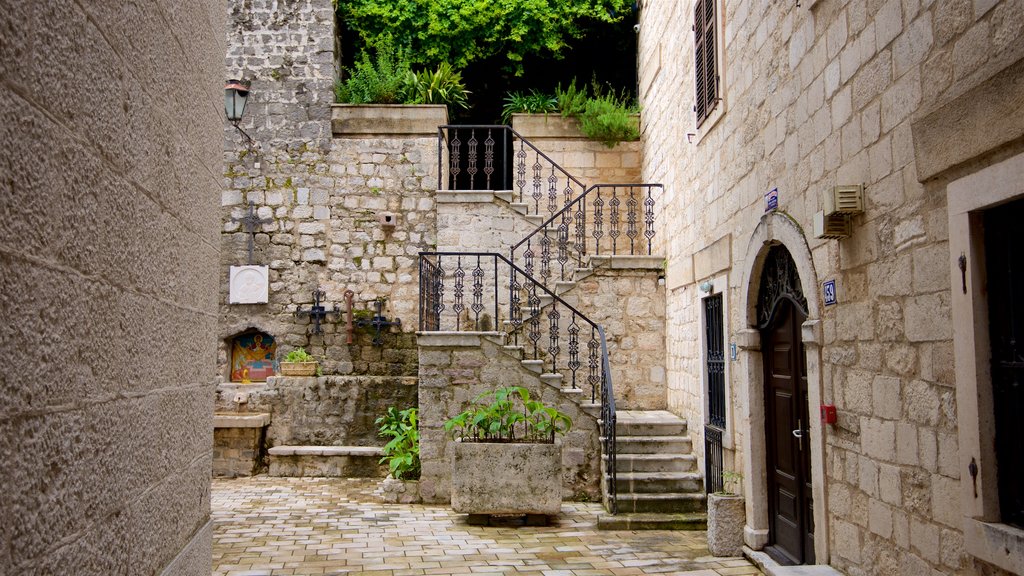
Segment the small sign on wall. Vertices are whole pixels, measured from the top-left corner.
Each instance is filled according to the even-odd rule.
[[[778,191],[777,186],[765,194],[765,212],[770,212],[776,210],[778,207]]]
[[[831,279],[824,282],[823,285],[823,294],[824,304],[827,306],[836,304],[837,300],[835,280]]]
[[[267,266],[230,266],[229,299],[229,304],[244,304],[267,303],[269,298],[269,275]]]

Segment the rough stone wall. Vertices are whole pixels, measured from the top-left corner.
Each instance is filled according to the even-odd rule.
[[[8,573],[209,574],[211,558],[210,485],[214,344],[216,327],[217,193],[221,170],[224,7],[217,2],[156,2],[149,4],[51,2],[5,3],[0,11],[0,156],[0,309],[0,345],[6,364],[0,383],[0,565]]]
[[[400,410],[417,406],[416,377],[324,376],[320,377],[270,377],[267,383],[241,384],[221,384],[217,390],[216,409],[220,412],[272,413],[270,425],[266,428],[265,443],[267,448],[286,445],[361,446],[383,446],[387,440],[378,436],[375,420],[393,406]],[[236,397],[241,393],[244,402],[236,403]]]
[[[228,380],[229,338],[252,326],[277,337],[279,355],[301,345],[319,358],[326,374],[415,375],[415,331],[417,311],[416,254],[433,247],[435,240],[433,190],[436,186],[435,138],[333,138],[331,129],[334,71],[334,11],[329,0],[238,0],[232,3],[227,64],[228,73],[252,79],[252,97],[241,126],[261,145],[259,154],[249,152],[233,129],[226,132],[224,190],[222,194],[220,368],[221,380]],[[355,293],[355,309],[369,311],[376,298],[387,298],[384,315],[403,320],[402,334],[385,335],[383,349],[364,342],[348,346],[341,318],[331,317],[322,336],[309,335],[309,319],[296,319],[293,313],[300,304],[308,310],[317,284],[326,291],[326,307],[344,306],[343,292],[350,289]],[[228,267],[246,263],[248,235],[234,219],[244,215],[249,201],[254,202],[260,217],[272,219],[255,236],[254,263],[269,266],[270,295],[269,304],[228,305]],[[380,212],[392,212],[398,217],[393,231],[380,227],[377,217]]]
[[[421,336],[419,398],[422,470],[420,482],[420,494],[425,502],[447,502],[450,497],[450,479],[449,458],[446,448],[451,439],[443,429],[444,422],[466,409],[479,394],[508,386],[523,386],[529,389],[533,396],[569,415],[573,423],[573,429],[564,437],[562,459],[563,499],[584,498],[595,500],[600,497],[600,450],[596,418],[586,412],[556,388],[540,382],[535,374],[524,368],[521,363],[479,333],[448,334]]]
[[[644,113],[644,178],[667,183],[668,205],[664,251],[668,256],[668,406],[698,422],[701,414],[700,349],[694,336],[701,327],[697,285],[712,273],[699,271],[695,254],[731,234],[731,247],[720,267],[728,276],[728,339],[747,326],[747,310],[740,309],[747,243],[763,212],[763,194],[777,185],[781,209],[803,229],[818,278],[802,278],[804,290],[820,290],[820,282],[834,277],[840,304],[812,312],[823,320],[822,376],[823,398],[839,408],[839,425],[826,430],[825,460],[829,522],[828,531],[832,564],[850,574],[998,572],[964,553],[959,504],[960,478],[949,299],[950,281],[945,194],[927,192],[917,177],[911,131],[912,118],[952,98],[1019,59],[1024,51],[1018,39],[1024,27],[1021,2],[860,0],[793,3],[724,2],[724,115],[712,125],[696,130],[693,115],[693,4],[662,0],[643,4],[640,44],[640,92]],[[812,215],[822,208],[820,195],[835,184],[866,184],[866,213],[853,219],[853,237],[839,241],[811,238]],[[739,370],[732,370],[731,391],[739,388]],[[735,446],[741,451],[745,440],[738,433]]]
[[[599,267],[589,276],[579,281],[570,293],[576,298],[576,307],[596,323],[604,327],[607,339],[617,409],[650,410],[666,408],[665,379],[665,289],[659,282],[657,271],[638,269],[613,269]]]
[[[263,452],[263,427],[251,427],[249,428],[214,428],[213,471],[213,477],[233,477],[252,476],[260,466],[260,459]]]
[[[575,119],[566,119],[557,114],[541,115],[514,114],[511,126],[527,140],[570,174],[588,186],[605,183],[639,183],[641,174],[640,167],[640,142],[621,142],[610,148],[599,142],[585,138],[579,130],[579,122]]]

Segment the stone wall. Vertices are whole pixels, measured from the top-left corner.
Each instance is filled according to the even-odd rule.
[[[823,457],[815,481],[823,478],[826,497],[814,502],[827,521],[817,523],[817,538],[827,540],[817,561],[831,563],[849,574],[999,572],[964,552],[962,527],[957,408],[954,379],[946,198],[941,183],[925,186],[919,180],[911,122],[1022,58],[1024,47],[1017,39],[1024,26],[1020,2],[930,2],[873,1],[777,3],[722,2],[722,113],[698,129],[693,118],[693,4],[664,0],[644,3],[639,44],[645,180],[665,182],[668,207],[661,246],[668,257],[668,402],[671,409],[699,423],[703,417],[701,325],[699,282],[714,278],[727,303],[727,339],[741,344],[741,363],[729,362],[734,451],[727,451],[727,462],[741,467],[763,456],[748,453],[752,426],[764,426],[759,413],[744,417],[750,397],[761,389],[759,368],[739,369],[757,352],[756,335],[744,342],[744,330],[751,328],[758,276],[755,228],[765,223],[763,193],[778,187],[780,211],[794,224],[800,239],[787,245],[810,276],[801,278],[805,293],[819,292],[821,281],[836,279],[839,304],[810,310],[810,334],[822,347],[809,347],[809,366],[820,378],[813,393],[840,410],[837,427],[811,426],[812,445],[821,446]],[[853,235],[843,240],[819,240],[811,235],[813,214],[823,208],[822,194],[836,184],[866,184],[866,213],[853,219]],[[763,521],[750,508],[759,480],[748,471],[748,527]]]
[[[400,410],[417,406],[416,377],[323,376],[319,377],[270,377],[267,383],[241,384],[222,384],[217,387],[216,410],[221,413],[271,413],[272,418],[265,434],[266,448],[287,445],[360,446],[383,446],[387,441],[377,435],[376,418],[384,415],[390,406]]]
[[[449,458],[446,448],[451,439],[443,429],[444,422],[466,409],[479,394],[508,386],[525,386],[533,396],[569,415],[574,427],[563,439],[562,465],[563,499],[580,498],[595,500],[600,497],[600,453],[596,417],[585,411],[556,388],[542,382],[498,345],[488,339],[487,333],[427,333],[420,336],[420,372],[419,395],[422,470],[420,484],[420,494],[425,502],[448,502],[450,497],[450,481]]]
[[[570,174],[588,186],[603,183],[616,184],[641,182],[640,161],[640,141],[622,142],[610,148],[599,142],[587,139],[579,130],[579,121],[574,118],[564,118],[558,114],[512,114],[512,128]]]
[[[0,13],[0,103],[0,211],[5,223],[0,232],[0,345],[7,364],[0,380],[0,487],[0,565],[8,573],[209,574],[211,569],[210,476],[218,246],[216,198],[221,170],[224,14],[220,3],[162,1],[146,4],[50,2],[6,3]]]
[[[425,133],[374,136],[332,133],[333,82],[335,77],[334,12],[329,0],[248,1],[232,3],[226,73],[252,79],[251,101],[241,125],[261,147],[257,153],[247,149],[233,129],[226,132],[224,187],[222,195],[220,377],[228,380],[229,338],[249,328],[261,329],[277,338],[279,355],[301,345],[319,358],[326,374],[415,375],[415,349],[417,253],[435,246],[434,190],[437,178],[435,127]],[[340,316],[331,316],[320,335],[310,335],[308,319],[296,319],[293,313],[300,304],[308,311],[316,285],[325,290],[327,307],[344,306],[344,292],[353,290],[356,310],[368,313],[377,298],[387,299],[384,316],[403,320],[402,333],[384,337],[384,347],[374,347],[362,341],[349,346]],[[244,215],[249,201],[254,203],[259,217],[269,219],[254,235],[254,263],[269,266],[269,304],[228,304],[228,267],[246,263],[248,235],[236,220]],[[386,212],[395,216],[393,229],[382,226],[377,217]]]

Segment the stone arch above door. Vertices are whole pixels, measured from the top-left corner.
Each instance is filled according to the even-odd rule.
[[[745,422],[741,423],[741,433],[750,440],[742,458],[747,480],[744,487],[747,511],[747,523],[744,530],[745,543],[757,551],[768,543],[768,520],[765,421],[763,360],[761,355],[758,311],[762,276],[772,246],[783,245],[789,253],[796,270],[807,316],[801,330],[801,337],[806,349],[809,409],[815,414],[822,398],[821,347],[821,304],[817,289],[818,280],[809,246],[801,228],[793,219],[784,213],[774,212],[763,216],[749,239],[743,263],[743,279],[739,292],[739,303],[743,322],[734,336],[742,352],[738,359],[741,364],[738,377],[746,380],[738,382],[739,402],[747,406]],[[812,418],[810,434],[812,476],[817,479],[813,493],[815,530],[820,536],[815,538],[815,556],[818,563],[828,563],[828,532],[824,461],[824,442],[822,426],[817,418]]]

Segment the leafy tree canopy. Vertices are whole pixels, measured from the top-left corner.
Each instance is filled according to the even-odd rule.
[[[569,40],[581,37],[589,24],[618,22],[632,10],[634,0],[334,0],[338,14],[350,30],[360,35],[363,45],[375,46],[385,34],[391,34],[398,45],[408,47],[411,63],[433,67],[446,61],[456,69],[461,69],[470,63],[497,56],[504,57],[508,69],[518,75],[523,73],[523,57],[529,55],[560,57]]]

